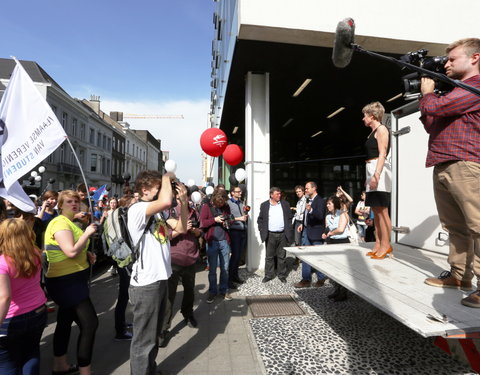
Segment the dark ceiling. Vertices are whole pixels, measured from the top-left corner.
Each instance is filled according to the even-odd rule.
[[[355,52],[349,66],[344,69],[335,68],[331,60],[332,48],[327,48],[275,43],[239,40],[236,45],[226,95],[221,123],[221,127],[227,134],[231,143],[236,143],[244,146],[245,100],[245,79],[247,72],[270,72],[270,111],[271,163],[344,157],[363,155],[363,144],[370,131],[363,126],[361,109],[364,105],[377,100],[383,103],[387,112],[404,104],[403,97],[387,104],[386,100],[402,92],[403,86],[401,76],[408,74],[394,64]],[[308,77],[313,80],[297,98],[291,96]],[[341,106],[346,107],[344,111],[330,119],[325,118]],[[235,126],[239,127],[237,134],[231,135]],[[313,138],[311,136],[321,130],[324,132]],[[282,126],[291,118],[294,118],[286,127]]]

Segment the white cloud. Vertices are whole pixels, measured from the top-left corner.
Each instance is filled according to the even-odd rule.
[[[162,150],[170,152],[170,159],[176,160],[177,166],[176,174],[183,182],[193,178],[197,184],[201,184],[202,180],[201,160],[200,135],[207,127],[207,119],[210,104],[208,100],[190,101],[152,102],[112,101],[105,100],[101,102],[101,109],[105,112],[118,111],[127,114],[162,115],[183,115],[184,119],[125,119],[133,129],[150,131],[154,137],[160,139]]]

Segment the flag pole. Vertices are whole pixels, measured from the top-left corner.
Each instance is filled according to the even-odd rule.
[[[66,139],[68,143],[69,144],[73,154],[78,165],[84,182],[86,187],[87,192],[87,196],[89,192],[89,187],[84,173],[76,152],[68,136],[66,136]],[[91,214],[91,223],[93,220],[93,209],[90,197],[88,197],[88,201]]]
[[[87,199],[89,204],[90,212],[90,223],[94,222],[93,221],[93,209],[91,200],[89,194],[89,187],[84,173],[78,157],[74,148],[68,136],[65,137],[68,143],[69,144],[73,154],[78,165],[84,182],[86,187],[87,195]],[[90,288],[93,274],[93,265],[90,265],[90,271],[88,283],[88,287]],[[94,249],[93,242],[94,244],[95,239],[96,238],[92,238],[92,249]]]

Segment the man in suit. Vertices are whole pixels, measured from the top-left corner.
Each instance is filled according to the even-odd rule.
[[[317,194],[317,186],[315,182],[310,181],[305,184],[305,193],[308,197],[308,202],[305,209],[304,220],[304,228],[299,226],[299,231],[303,230],[302,246],[320,245],[323,244],[322,234],[325,232],[325,227],[326,205],[325,200]],[[314,285],[316,287],[320,287],[324,285],[326,278],[324,274],[314,269],[308,264],[306,262],[302,262],[302,280],[294,284],[294,287],[299,288],[311,287],[312,272],[316,272],[318,280]]]
[[[261,281],[265,283],[275,278],[275,255],[277,258],[277,262],[278,278],[282,283],[286,283],[287,272],[286,263],[286,252],[284,248],[293,242],[293,238],[292,215],[289,203],[281,198],[281,190],[275,186],[270,189],[270,199],[262,203],[260,207],[260,213],[257,220],[258,227],[262,242],[266,242],[265,278]]]

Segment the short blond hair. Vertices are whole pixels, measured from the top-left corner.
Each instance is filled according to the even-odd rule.
[[[363,107],[362,112],[362,113],[370,115],[374,117],[377,121],[382,122],[385,111],[385,109],[381,103],[377,101],[368,104]]]
[[[446,49],[446,53],[448,54],[454,49],[458,47],[463,47],[464,51],[467,56],[471,56],[476,53],[480,53],[480,39],[478,38],[465,38],[456,41],[450,44]]]
[[[63,190],[59,195],[57,204],[59,209],[61,210],[63,206],[64,200],[67,198],[76,198],[79,202],[81,201],[80,196],[76,191],[70,190]]]

